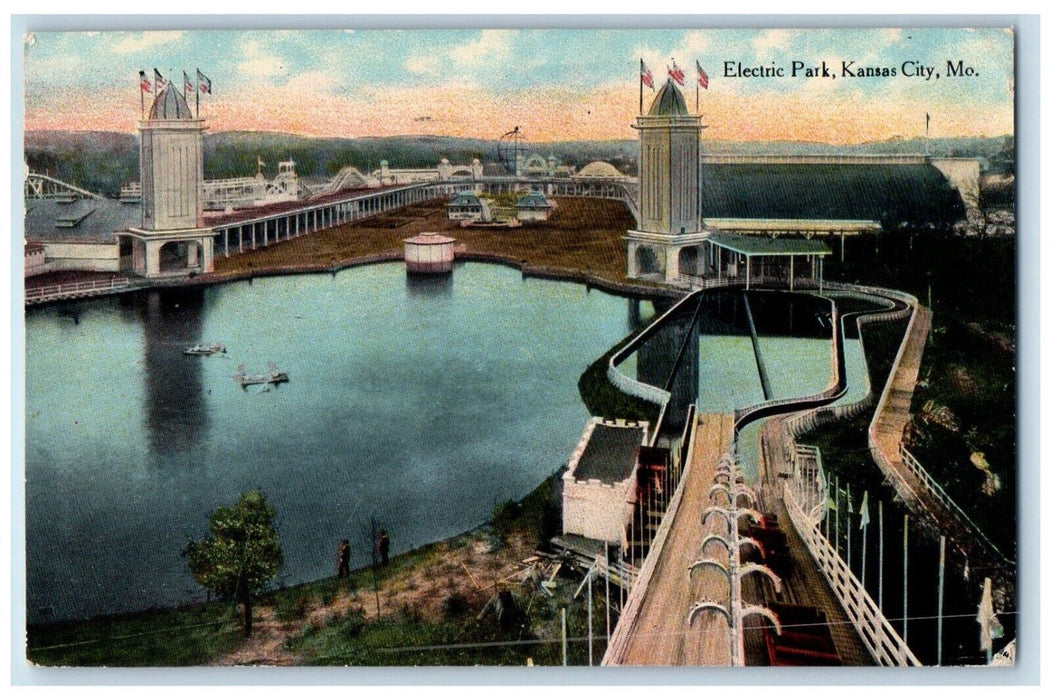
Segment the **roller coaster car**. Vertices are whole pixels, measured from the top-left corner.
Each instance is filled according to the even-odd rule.
[[[761,544],[765,553],[765,558],[751,547],[746,558],[747,561],[762,562],[767,564],[779,577],[784,578],[790,575],[793,569],[793,563],[789,550],[785,533],[778,527],[776,515],[766,515],[760,523],[749,527],[747,534],[753,538]]]
[[[782,627],[782,634],[778,636],[772,625],[764,619],[763,628],[764,639],[771,666],[840,666],[841,662],[832,639],[827,619],[823,611],[812,607],[776,604],[770,604],[770,609],[777,615]]]

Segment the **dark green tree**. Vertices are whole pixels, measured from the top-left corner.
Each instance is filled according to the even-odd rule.
[[[245,636],[250,636],[252,631],[252,597],[277,575],[284,561],[278,534],[273,522],[275,510],[259,490],[243,493],[236,505],[218,507],[210,517],[208,537],[201,541],[189,541],[185,552],[191,571],[196,581],[223,598],[234,598],[243,608],[243,623]]]

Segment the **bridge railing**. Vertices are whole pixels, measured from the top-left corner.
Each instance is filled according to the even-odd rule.
[[[25,289],[25,303],[31,303],[117,289],[130,286],[130,279],[123,277],[106,280],[97,280],[88,282],[68,283],[29,288]]]
[[[1006,562],[1012,565],[1016,563],[1001,551],[984,532],[948,494],[944,489],[927,471],[918,460],[904,445],[899,444],[899,453],[905,466],[914,477],[946,508],[953,511],[966,522],[983,543],[998,555]]]

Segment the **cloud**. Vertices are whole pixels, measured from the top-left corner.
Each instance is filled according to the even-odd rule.
[[[270,77],[285,71],[284,61],[281,57],[267,54],[263,52],[258,41],[254,40],[247,40],[242,45],[242,52],[245,59],[238,64],[238,71],[243,74],[256,77]]]
[[[405,62],[405,67],[408,72],[417,75],[435,75],[438,73],[439,61],[437,57],[433,55],[425,55],[423,56],[410,56]]]
[[[792,33],[784,29],[772,29],[761,32],[751,41],[759,59],[765,59],[774,49],[781,50],[786,49],[792,38]]]
[[[286,82],[285,86],[288,90],[293,92],[302,90],[304,94],[316,94],[324,92],[331,92],[339,83],[335,76],[328,71],[306,71],[292,77]]]
[[[904,30],[900,28],[886,28],[879,30],[879,35],[886,43],[893,43],[899,41],[901,38]]]
[[[134,35],[127,36],[113,46],[112,52],[123,55],[134,53],[171,43],[180,39],[183,35],[182,31],[149,31]]]
[[[479,38],[473,41],[449,49],[449,56],[458,64],[462,66],[476,66],[493,59],[507,56],[510,52],[510,41],[515,31],[505,30],[483,30]]]
[[[687,34],[684,38],[682,53],[687,54],[697,53],[706,51],[710,45],[710,33],[697,31],[694,31]]]

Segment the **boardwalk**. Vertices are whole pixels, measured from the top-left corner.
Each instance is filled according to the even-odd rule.
[[[687,623],[687,614],[692,604],[704,597],[725,602],[728,597],[728,587],[723,575],[709,571],[697,573],[691,580],[687,567],[701,556],[701,541],[708,531],[701,526],[701,514],[709,504],[708,492],[713,482],[719,459],[729,452],[733,433],[732,415],[704,414],[699,417],[694,439],[692,458],[682,485],[681,499],[635,617],[622,621],[629,626],[617,633],[628,635],[628,641],[621,653],[607,661],[612,664],[633,665],[677,665],[728,666],[731,660],[726,619],[712,615],[702,615],[692,629]],[[725,558],[725,550],[712,545],[709,554]],[[714,518],[708,521],[713,525],[720,519]]]
[[[877,458],[877,463],[886,471],[904,500],[914,505],[918,499],[927,507],[937,504],[926,502],[936,500],[923,498],[925,488],[903,462],[899,450],[904,430],[911,418],[910,411],[913,393],[918,376],[924,348],[931,325],[931,311],[925,307],[916,305],[914,316],[884,397],[877,410],[870,432],[870,443],[883,459]]]
[[[948,536],[955,547],[967,558],[972,569],[993,577],[997,590],[1002,590],[1008,601],[1014,599],[1014,561],[1002,553],[929,475],[917,461],[902,448],[903,433],[911,418],[911,403],[932,318],[930,309],[916,304],[914,319],[910,326],[888,385],[869,430],[869,441],[873,458],[914,513],[921,514]]]

